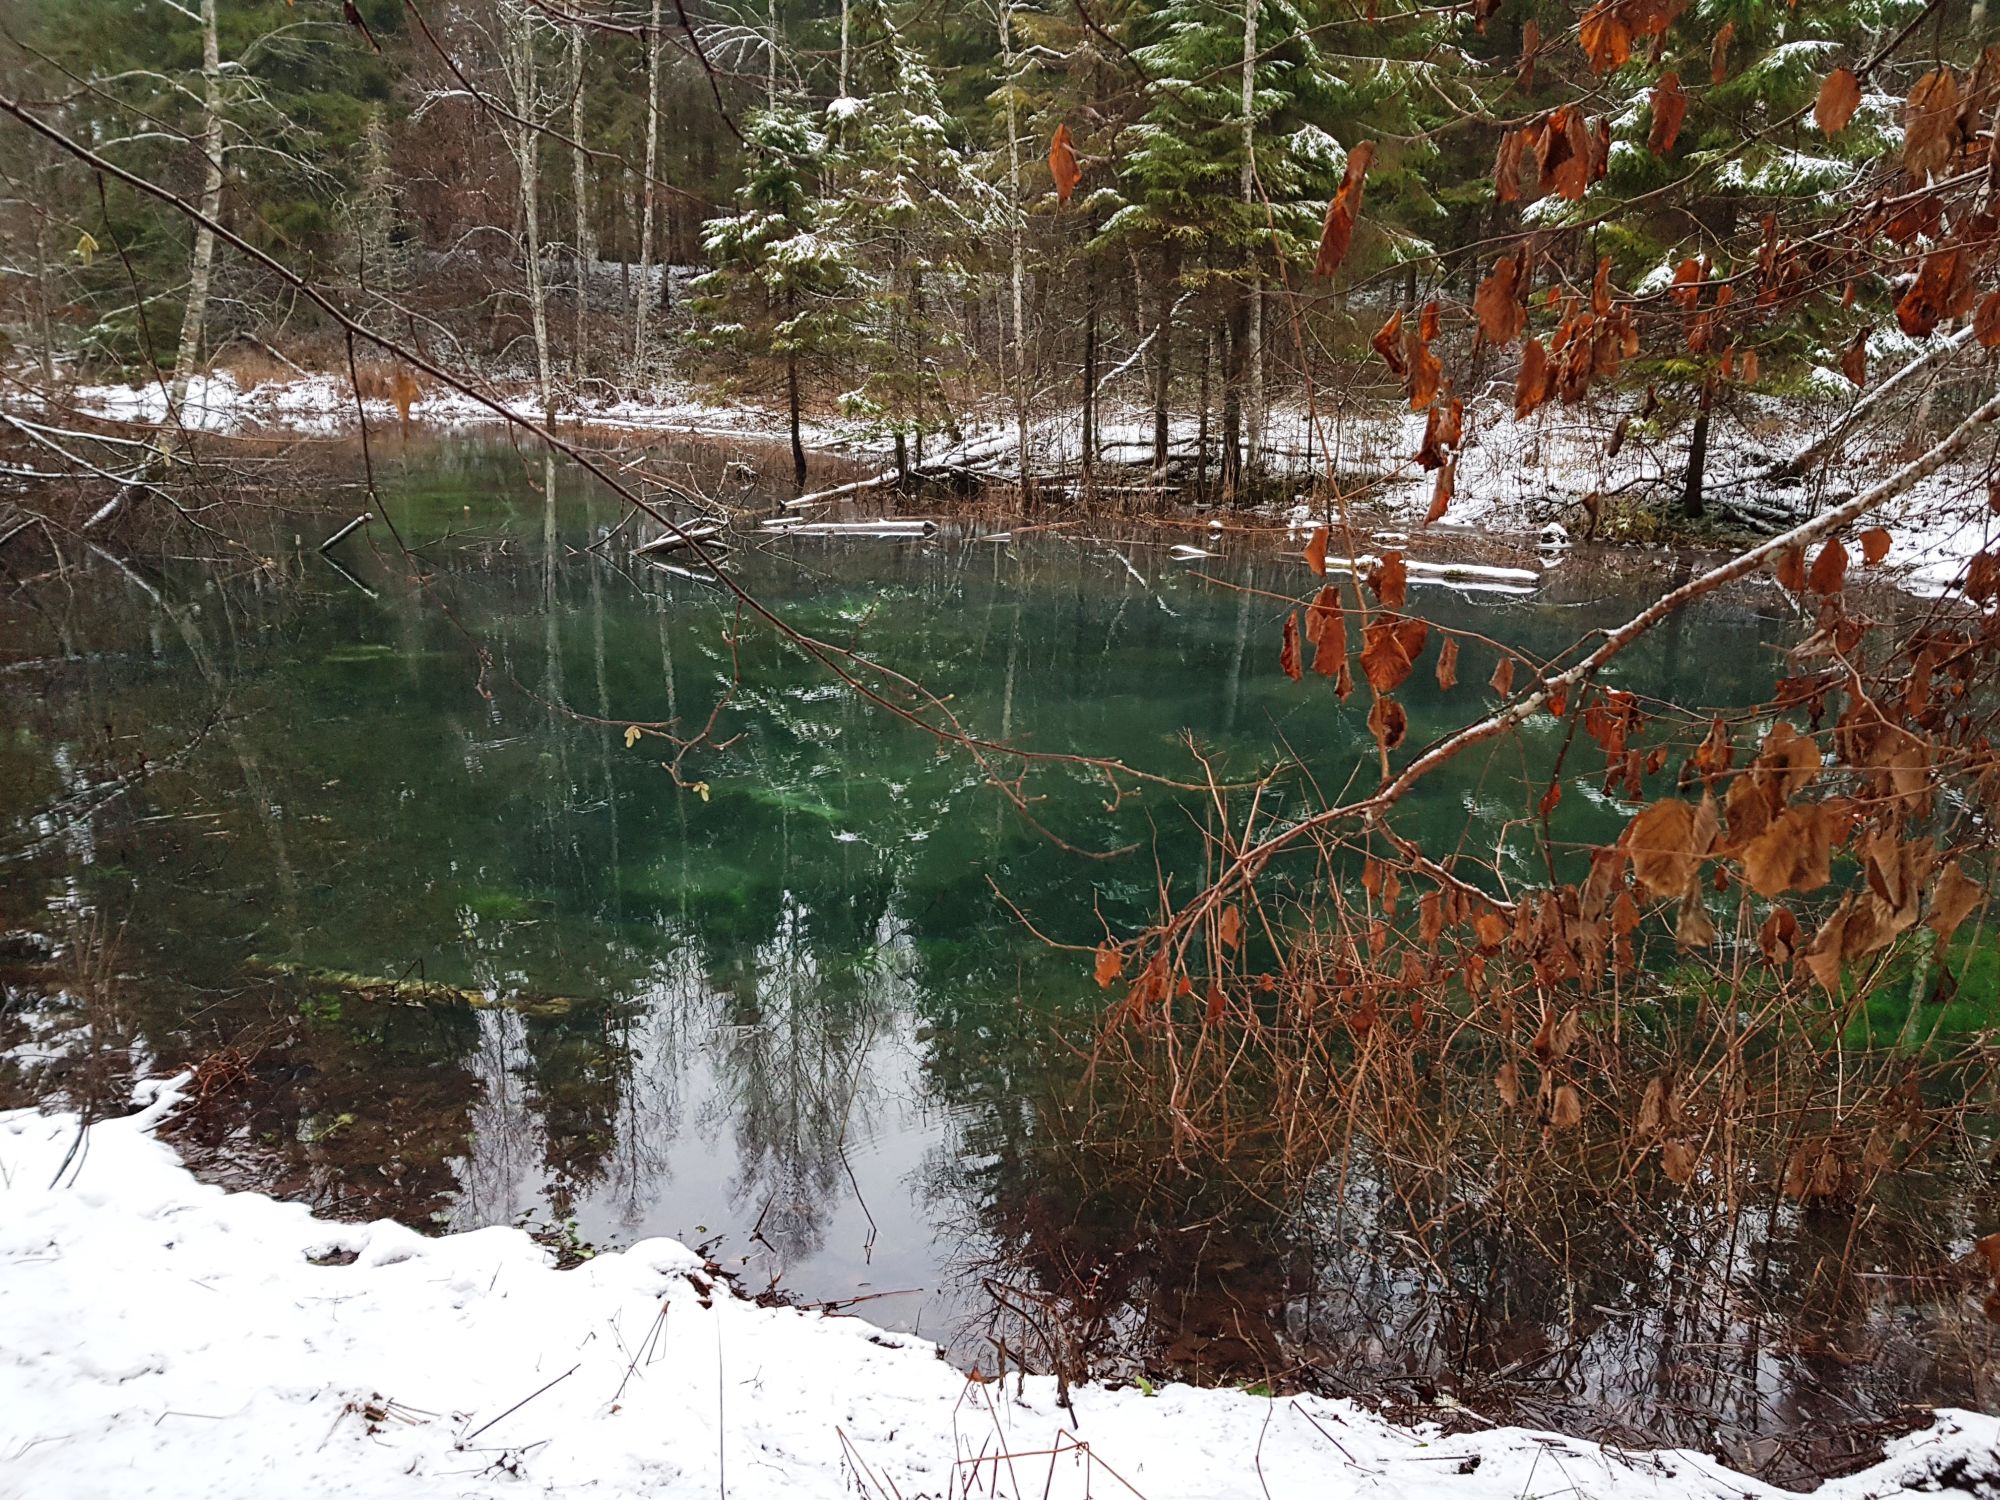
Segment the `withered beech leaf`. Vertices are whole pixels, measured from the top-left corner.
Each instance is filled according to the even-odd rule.
[[[1979,903],[1983,895],[1981,886],[1966,875],[1957,860],[1951,860],[1939,873],[1932,894],[1929,924],[1938,934],[1941,944],[1948,944],[1956,929]]]
[[[1705,800],[1701,807],[1676,798],[1665,798],[1644,809],[1632,819],[1621,836],[1620,845],[1630,859],[1635,880],[1650,893],[1661,896],[1680,896],[1689,888],[1700,863],[1711,847],[1718,826],[1711,801]]]
[[[1405,556],[1402,552],[1393,550],[1385,553],[1369,570],[1366,581],[1379,602],[1387,609],[1396,610],[1404,606],[1407,590],[1407,569]]]
[[[1497,696],[1504,699],[1511,695],[1515,670],[1514,659],[1510,656],[1501,656],[1489,680],[1489,686]]]
[[[1352,691],[1352,682],[1347,663],[1345,614],[1337,590],[1332,584],[1322,587],[1307,611],[1305,627],[1306,636],[1315,646],[1313,669],[1317,675],[1335,678],[1336,693],[1344,701]]]
[[[1506,344],[1525,328],[1527,312],[1521,296],[1520,278],[1522,262],[1513,255],[1499,257],[1492,271],[1482,281],[1474,297],[1474,310],[1482,335],[1490,344]]]
[[[1323,223],[1321,239],[1314,267],[1314,276],[1323,278],[1332,276],[1346,256],[1362,204],[1366,173],[1374,155],[1374,141],[1363,141],[1356,144],[1348,153],[1343,182],[1329,203]]]
[[[1940,322],[1962,313],[1971,304],[1970,257],[1957,247],[1946,247],[1926,256],[1914,281],[1895,309],[1899,325],[1911,337],[1928,337]]]
[[[1094,972],[1096,982],[1101,989],[1108,989],[1124,969],[1124,957],[1121,949],[1116,945],[1107,941],[1096,950]]]
[[[1857,539],[1861,547],[1864,564],[1868,566],[1877,566],[1888,556],[1892,543],[1892,534],[1885,528],[1878,526],[1862,531]]]
[[[1365,626],[1360,662],[1364,675],[1378,694],[1391,693],[1408,678],[1427,641],[1429,627],[1425,621],[1403,616],[1392,616]]]
[[[1846,126],[1858,107],[1861,97],[1860,87],[1857,76],[1849,67],[1842,66],[1833,70],[1822,83],[1814,107],[1815,122],[1822,133],[1830,136],[1836,134]]]
[[[1677,138],[1688,109],[1688,100],[1676,71],[1670,70],[1662,74],[1649,93],[1652,121],[1648,139],[1649,148],[1655,156],[1663,156],[1670,152]]]
[[[1950,160],[1954,144],[1960,96],[1956,75],[1948,68],[1939,68],[1923,75],[1912,88],[1905,102],[1903,158],[1904,168],[1920,185],[1938,174]]]
[[[1711,48],[1710,68],[1712,84],[1721,84],[1728,77],[1728,60],[1730,48],[1736,32],[1736,23],[1732,20],[1725,20],[1715,36]]]
[[[1517,419],[1525,419],[1545,402],[1552,390],[1554,373],[1540,339],[1530,338],[1524,346],[1517,379],[1515,406]]]
[[[1407,734],[1408,724],[1407,713],[1396,699],[1387,695],[1376,698],[1367,722],[1371,733],[1384,751],[1392,751],[1399,747]]]
[[[1436,680],[1441,690],[1448,691],[1456,685],[1459,645],[1456,638],[1448,636],[1443,640],[1436,665]]]
[[[1456,461],[1448,461],[1439,469],[1436,477],[1432,501],[1424,519],[1424,524],[1429,525],[1445,515],[1455,491]]]
[[[1988,293],[1979,303],[1973,319],[1974,337],[1981,346],[1989,349],[2000,348],[2000,290]],[[2000,140],[2000,127],[1996,127],[1995,136]]]
[[[1839,592],[1843,588],[1849,555],[1837,536],[1827,541],[1814,561],[1807,578],[1807,583],[1812,592],[1825,596]]]
[[[1067,205],[1081,179],[1081,174],[1076,158],[1072,136],[1066,124],[1059,124],[1053,136],[1049,156],[1050,169],[1060,204]]]
[[[1281,668],[1294,682],[1302,679],[1300,644],[1300,629],[1298,615],[1295,611],[1288,614],[1284,623],[1280,659]]]
[[[1804,552],[1801,547],[1793,546],[1780,553],[1774,564],[1774,574],[1778,583],[1791,593],[1803,593],[1806,586],[1806,569]]]
[[[1865,386],[1867,378],[1868,350],[1868,330],[1864,329],[1856,335],[1841,357],[1840,368],[1847,379],[1858,388]]]
[[[1327,570],[1326,559],[1329,535],[1328,529],[1322,526],[1314,529],[1304,551],[1304,557],[1311,571],[1317,576],[1324,577]]]
[[[1371,346],[1398,378],[1407,378],[1409,367],[1403,353],[1402,334],[1403,314],[1398,308],[1370,340]]]

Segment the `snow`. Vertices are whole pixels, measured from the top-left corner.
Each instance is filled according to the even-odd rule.
[[[1536,1493],[1655,1500],[1771,1500],[1784,1494],[1692,1453],[1631,1454],[1551,1434],[1501,1428],[1459,1437],[1393,1426],[1349,1402],[1221,1390],[1076,1387],[1065,1411],[1052,1378],[971,1381],[940,1360],[930,1343],[882,1334],[856,1318],[758,1306],[733,1297],[682,1244],[654,1239],[559,1272],[521,1231],[496,1228],[430,1239],[393,1224],[343,1225],[314,1220],[303,1206],[198,1183],[150,1130],[177,1103],[176,1084],[150,1085],[141,1112],[80,1128],[75,1116],[0,1113],[0,1497],[128,1497],[478,1497],[508,1495],[879,1497],[1137,1495],[1157,1500],[1266,1494],[1276,1500],[1367,1494],[1409,1500],[1513,1500]],[[1947,1410],[1928,1428],[1892,1443],[1881,1464],[1816,1491],[1827,1500],[1973,1485],[2000,1466],[2000,1421]]]

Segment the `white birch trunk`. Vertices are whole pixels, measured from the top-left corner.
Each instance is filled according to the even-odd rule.
[[[585,50],[582,27],[574,26],[571,31],[572,92],[570,130],[572,141],[572,184],[574,207],[573,252],[576,302],[573,350],[573,377],[579,386],[587,369],[587,310],[589,277],[594,255],[587,200],[586,155],[583,144],[584,120]]]
[[[1007,92],[1006,111],[1010,189],[1011,277],[1012,327],[1015,362],[1015,401],[1018,481],[1024,492],[1030,483],[1027,410],[1028,404],[1028,370],[1024,325],[1024,248],[1020,150],[1014,57],[1011,40],[1011,0],[1003,0],[999,10],[999,30]]]
[[[650,25],[647,34],[647,100],[642,217],[633,334],[633,360],[636,373],[644,368],[647,326],[653,304],[651,271],[656,203],[660,99],[661,25],[661,0],[653,0]]]
[[[217,0],[202,0],[204,104],[202,146],[205,164],[201,210],[206,220],[213,221],[219,214],[223,175],[222,112]],[[170,407],[177,414],[186,393],[203,337],[214,261],[215,235],[205,224],[196,230],[188,296],[184,311],[170,393]]]

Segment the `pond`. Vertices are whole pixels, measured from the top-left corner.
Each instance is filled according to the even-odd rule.
[[[378,524],[318,553],[339,520],[274,518],[258,557],[225,567],[91,554],[69,578],[14,592],[0,617],[0,918],[9,997],[0,1085],[33,1098],[108,1092],[135,1067],[204,1066],[179,1144],[208,1176],[303,1199],[322,1212],[448,1228],[527,1223],[572,1254],[667,1234],[701,1246],[749,1289],[848,1307],[884,1327],[937,1337],[963,1365],[1046,1361],[1065,1334],[996,1347],[993,1299],[1052,1324],[1089,1293],[1110,1366],[1277,1379],[1277,1327],[1400,1400],[1424,1400],[1454,1377],[1517,1375],[1515,1411],[1643,1437],[1706,1442],[1766,1471],[1838,1466],[1907,1401],[1979,1402],[1993,1353],[1984,1323],[1958,1319],[1961,1295],[1835,1297],[1814,1336],[1704,1337],[1721,1310],[1690,1309],[1672,1353],[1615,1255],[1586,1307],[1560,1287],[1522,1288],[1502,1339],[1432,1328],[1421,1357],[1395,1347],[1393,1318],[1335,1316],[1328,1288],[1358,1286],[1359,1229],[1330,1245],[1323,1203],[1267,1200],[1219,1179],[1147,1196],[1107,1170],[1150,1146],[1064,1128],[1104,1004],[1088,950],[1143,926],[1202,877],[1215,820],[1206,794],[1056,761],[1001,767],[1020,782],[1004,796],[973,758],[856,696],[682,560],[636,556],[618,504],[564,468],[548,510],[537,465],[500,446],[464,441],[376,456],[405,558]],[[753,537],[729,554],[732,575],[800,630],[923,683],[968,732],[1046,752],[1090,754],[1179,781],[1272,779],[1261,813],[1277,819],[1376,773],[1366,698],[1279,669],[1284,604],[1311,582],[1282,533],[1138,532],[1077,525],[1010,535],[967,520],[928,538]],[[1415,582],[1412,610],[1541,658],[1650,601],[1685,560],[1629,555],[1523,565],[1534,581]],[[1705,712],[1765,699],[1799,623],[1775,589],[1748,586],[1678,618],[1619,661],[1611,683]],[[1535,803],[1565,736],[1549,717],[1423,783],[1398,825],[1430,849],[1474,851],[1513,879],[1543,870]],[[1451,692],[1423,664],[1405,691],[1415,747],[1489,702],[1494,652],[1468,642]],[[1613,839],[1630,814],[1581,756],[1567,768],[1553,832],[1564,850]],[[1792,1271],[1842,1253],[1846,1225],[1797,1230]],[[1366,1275],[1383,1310],[1411,1290],[1375,1242]],[[1951,1187],[1953,1224],[1990,1218],[1991,1182]],[[1835,1427],[1863,1434],[1824,1451],[1758,1447]],[[687,753],[629,725],[703,726]],[[1215,555],[1173,562],[1175,539]]]

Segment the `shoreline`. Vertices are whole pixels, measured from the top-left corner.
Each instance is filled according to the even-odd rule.
[[[0,1113],[0,1381],[0,1494],[266,1496],[279,1493],[381,1497],[518,1494],[522,1483],[633,1496],[944,1494],[978,1487],[1055,1496],[1128,1493],[1156,1500],[1264,1492],[1278,1498],[1386,1485],[1395,1495],[1495,1500],[1555,1491],[1656,1500],[1774,1499],[1791,1494],[1683,1449],[1641,1454],[1520,1427],[1460,1433],[1397,1426],[1352,1401],[1185,1387],[1063,1387],[1052,1377],[963,1377],[926,1340],[882,1333],[860,1318],[757,1305],[729,1293],[691,1250],[669,1239],[648,1240],[564,1271],[521,1230],[492,1228],[429,1238],[387,1221],[356,1225],[314,1219],[304,1206],[199,1183],[152,1130],[174,1109],[184,1079],[140,1085],[133,1114],[81,1126],[74,1116]],[[1890,1442],[1883,1461],[1811,1491],[1825,1500],[1868,1500],[1892,1492],[1989,1493],[2000,1480],[2000,1419],[1945,1408],[1924,1428]]]

